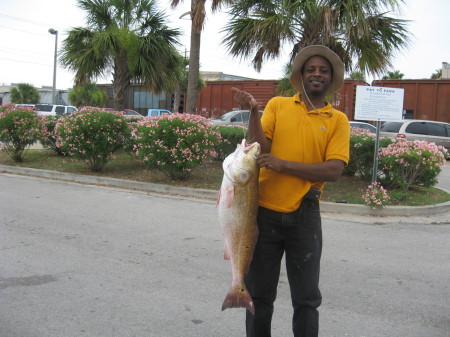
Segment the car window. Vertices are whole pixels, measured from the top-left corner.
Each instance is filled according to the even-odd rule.
[[[248,122],[249,120],[249,113],[248,111],[244,111],[241,115],[241,117],[243,121]]]
[[[229,111],[231,112],[228,112],[225,114],[219,117],[220,120],[225,121],[229,118],[236,112],[232,111]]]
[[[380,131],[387,132],[391,132],[398,133],[400,129],[400,128],[403,124],[403,122],[386,122],[380,127]]]
[[[50,105],[37,104],[36,106],[37,110],[46,112],[50,112],[52,111],[52,107],[54,106]]]
[[[65,107],[63,106],[56,106],[55,109],[55,113],[59,114],[63,114],[65,111]]]
[[[239,113],[237,114],[231,118],[231,122],[242,122],[242,113]]]
[[[406,126],[405,131],[406,133],[417,134],[428,135],[428,131],[427,124],[429,124],[430,123],[420,122],[413,122]]]
[[[428,135],[433,136],[446,137],[447,135],[446,129],[444,124],[436,123],[427,123],[428,125]]]
[[[446,124],[445,126],[446,130],[446,136],[449,137],[450,137],[450,124]]]
[[[67,113],[70,114],[71,114],[77,110],[73,107],[68,107],[67,109]]]

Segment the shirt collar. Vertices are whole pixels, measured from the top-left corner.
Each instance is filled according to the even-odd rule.
[[[316,110],[308,111],[308,113],[323,114],[330,114],[332,110],[332,106],[328,101],[324,101],[326,102],[326,105],[325,106],[321,108]],[[296,102],[297,102],[303,105],[306,111],[307,110],[306,106],[304,102],[301,98],[301,93],[297,93],[292,97],[295,103]]]

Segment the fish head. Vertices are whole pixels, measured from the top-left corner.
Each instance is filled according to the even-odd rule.
[[[252,171],[257,165],[257,159],[261,152],[261,148],[260,144],[256,142],[248,144],[247,144],[245,139],[244,138],[241,144],[239,144],[244,155],[243,161],[243,165],[247,167],[251,167]]]
[[[233,183],[238,183],[242,184],[245,183],[258,174],[258,168],[257,159],[261,152],[261,148],[259,143],[255,142],[256,143],[247,144],[245,138],[240,145],[239,143],[236,150],[225,159],[223,167],[226,175]]]

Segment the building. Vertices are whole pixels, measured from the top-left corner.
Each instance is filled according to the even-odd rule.
[[[11,103],[11,89],[17,86],[19,83],[11,83],[11,85],[4,85],[0,86],[0,104],[4,104]],[[39,94],[40,98],[39,103],[46,103],[51,104],[52,102],[53,86],[43,86],[40,88],[36,88]],[[69,90],[65,90],[57,89],[56,92],[56,104],[63,105],[71,105],[69,100],[68,95]]]

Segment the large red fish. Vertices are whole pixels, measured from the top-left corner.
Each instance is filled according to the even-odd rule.
[[[245,138],[237,147],[235,151],[226,158],[223,163],[224,175],[218,201],[219,219],[223,229],[225,244],[224,258],[231,260],[232,274],[232,282],[231,287],[223,303],[222,310],[237,307],[245,307],[254,314],[254,304],[244,282],[244,276],[247,272],[251,261],[258,235],[258,231],[256,219],[258,207],[258,186],[259,168],[256,162],[261,150],[259,143],[246,144]]]

